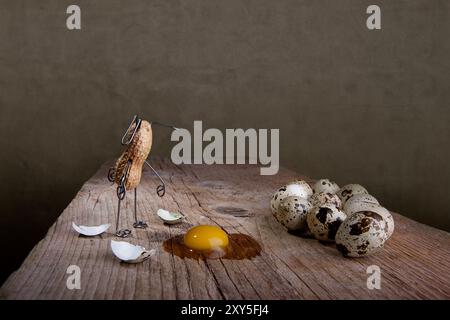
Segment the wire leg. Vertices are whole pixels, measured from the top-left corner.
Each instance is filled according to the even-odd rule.
[[[116,233],[118,230],[119,225],[120,213],[121,203],[121,199],[118,199],[118,207],[117,211],[116,224]]]
[[[148,227],[148,225],[146,222],[142,221],[138,221],[137,216],[137,186],[134,190],[134,215],[135,221],[133,225],[134,228],[137,228],[144,229]]]
[[[120,237],[121,238],[125,238],[131,235],[131,230],[127,229],[119,229],[120,212],[122,199],[119,198],[118,201],[117,217],[116,222],[116,236]]]
[[[134,190],[134,214],[135,222],[137,222],[137,186]]]

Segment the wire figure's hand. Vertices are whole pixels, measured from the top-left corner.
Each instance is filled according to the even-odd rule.
[[[161,183],[161,184],[157,186],[156,190],[157,194],[159,197],[163,197],[165,194],[165,183],[161,176],[159,175],[155,169],[151,166],[147,160],[146,159],[145,163],[155,174],[159,179]]]
[[[159,197],[163,197],[165,194],[165,185],[163,184],[164,185],[159,185],[157,188],[157,193]]]
[[[116,191],[117,193],[117,197],[120,199],[118,200],[123,200],[126,194],[126,187],[125,187],[128,177],[132,162],[130,159],[127,163],[127,164],[119,181],[118,186]]]
[[[114,182],[115,180],[115,167],[111,167],[108,171],[108,173],[107,177],[110,182]]]

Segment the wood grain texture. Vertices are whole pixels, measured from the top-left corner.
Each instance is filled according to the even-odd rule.
[[[269,207],[270,196],[279,186],[294,178],[304,178],[291,171],[282,169],[277,176],[260,176],[257,166],[207,166],[197,165],[175,166],[167,160],[158,159],[150,161],[168,183],[166,197],[159,198],[154,191],[159,181],[146,170],[138,190],[138,215],[150,224],[147,230],[132,229],[133,235],[128,241],[156,250],[156,254],[141,264],[134,265],[122,263],[113,256],[109,241],[117,238],[113,235],[117,202],[114,185],[107,181],[107,171],[111,163],[106,164],[86,183],[50,229],[45,237],[35,247],[18,270],[10,276],[1,289],[1,297],[8,299],[382,299],[450,299],[450,234],[413,221],[395,213],[396,230],[384,250],[371,257],[356,259],[343,258],[332,245],[324,245],[312,239],[306,239],[287,233],[272,217]],[[162,242],[171,237],[182,234],[191,227],[200,224],[219,225],[229,233],[242,233],[250,235],[262,245],[261,255],[250,260],[212,260],[200,261],[179,258],[163,250]],[[80,237],[71,227],[72,220],[79,224],[94,225],[109,222],[113,224],[108,233],[92,238]],[[187,218],[182,225],[165,226],[155,213],[160,207],[183,212]],[[378,265],[382,272],[381,290],[369,290],[366,285],[367,277],[366,268],[371,265]],[[67,268],[70,264],[81,267],[81,290],[70,290],[66,288]],[[131,227],[133,222],[133,197],[130,193],[125,199],[121,227]]]

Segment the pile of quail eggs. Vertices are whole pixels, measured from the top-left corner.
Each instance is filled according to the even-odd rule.
[[[368,193],[364,187],[358,184],[348,184],[341,188],[336,183],[326,179],[320,179],[311,187],[306,181],[298,180],[291,182],[277,190],[273,196],[270,204],[272,213],[276,220],[290,231],[298,231],[306,235],[312,236],[318,240],[326,242],[335,242],[338,250],[346,257],[360,257],[369,255],[381,249],[394,231],[394,220],[389,211],[380,205],[377,199]]]

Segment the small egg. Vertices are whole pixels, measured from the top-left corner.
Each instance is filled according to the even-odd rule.
[[[330,204],[324,204],[324,205],[312,208],[307,215],[307,222],[309,229],[314,236],[317,240],[326,241],[334,241],[336,233],[339,227],[343,222],[346,218],[345,213],[341,211],[334,206]]]
[[[339,191],[340,188],[339,187],[335,182],[331,181],[328,179],[320,179],[314,184],[312,188],[314,193],[318,193],[322,192],[335,194],[335,193]]]
[[[364,211],[355,213],[342,223],[336,234],[336,247],[344,256],[353,257],[361,257],[369,255],[377,251],[383,247],[387,237],[382,221],[375,217],[373,212]]]
[[[352,209],[352,208],[359,205],[359,203],[370,203],[374,204],[379,205],[379,204],[378,200],[374,197],[372,195],[368,194],[360,193],[362,194],[357,194],[353,196],[348,199],[343,207],[344,212],[349,213],[346,211],[350,211],[357,212]]]
[[[385,208],[375,203],[363,202],[354,202],[348,205],[349,200],[346,204],[346,209],[344,211],[349,217],[355,213],[364,211],[367,212],[373,212],[372,216],[378,220],[385,230],[389,239],[394,231],[395,226],[394,225],[394,221],[392,216],[390,212]]]
[[[184,237],[184,245],[191,249],[201,252],[210,251],[220,249],[226,249],[229,243],[228,235],[224,230],[220,228],[215,226],[205,225],[199,225],[201,226],[196,226],[188,230]]]
[[[294,180],[287,184],[290,185],[294,185],[298,186],[301,190],[302,195],[298,195],[304,198],[308,198],[309,197],[313,194],[313,190],[309,184],[306,181],[302,180]]]
[[[275,217],[277,220],[279,222],[289,230],[306,230],[306,216],[308,212],[312,207],[309,201],[301,197],[295,196],[289,196],[282,200],[280,203],[278,211]]]
[[[318,192],[320,193],[315,193],[309,198],[309,202],[310,200],[312,206],[320,206],[325,204],[328,203],[338,208],[341,206],[341,201],[339,197],[335,194],[322,192]]]
[[[312,194],[312,190],[310,186],[304,181],[298,180],[284,186],[277,190],[272,197],[270,204],[272,213],[274,216],[278,212],[278,208],[281,201],[285,198],[289,196],[296,196],[301,197],[306,199]]]
[[[342,206],[344,206],[346,201],[353,196],[359,194],[368,194],[368,191],[362,186],[358,184],[348,184],[341,188],[337,193],[342,202]]]

